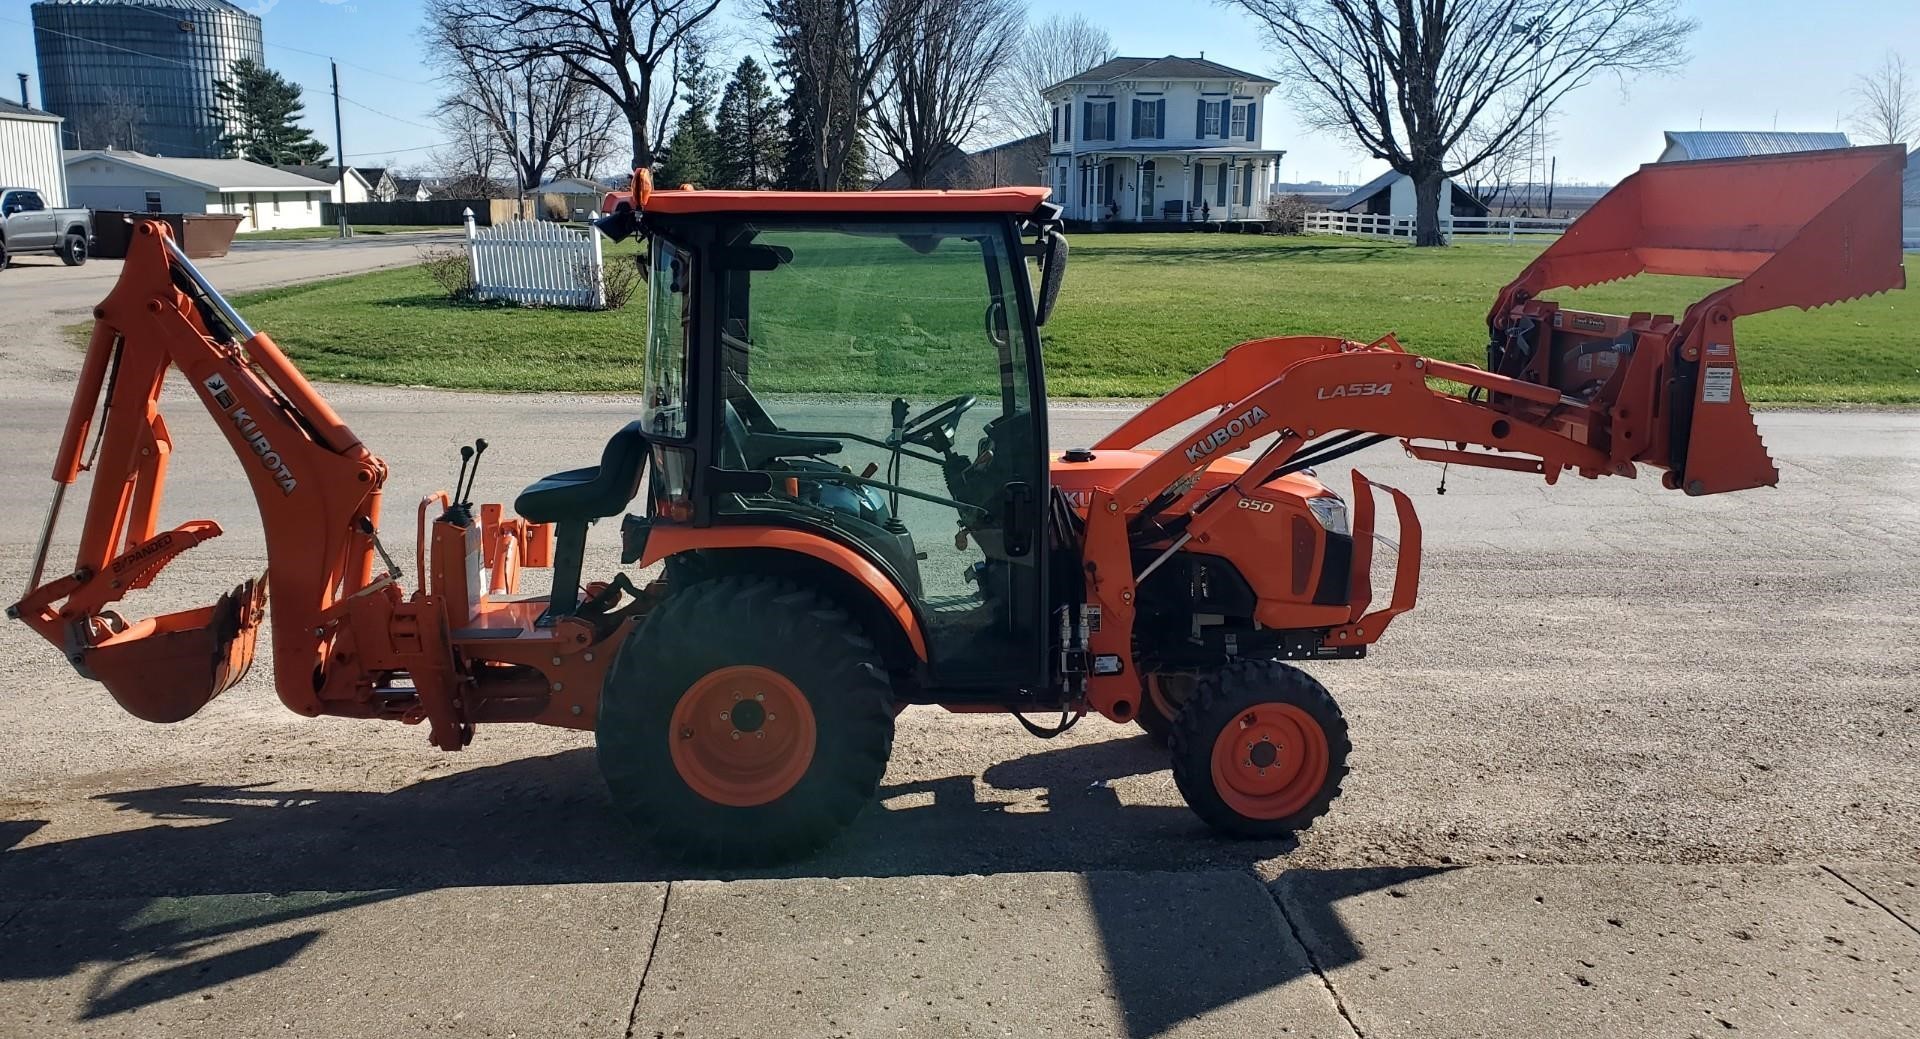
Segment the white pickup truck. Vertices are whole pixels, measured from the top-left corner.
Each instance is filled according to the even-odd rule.
[[[92,235],[90,212],[85,209],[57,209],[48,207],[37,190],[18,187],[0,187],[0,270],[4,268],[12,257],[25,253],[55,254],[70,267],[85,263],[91,249]]]

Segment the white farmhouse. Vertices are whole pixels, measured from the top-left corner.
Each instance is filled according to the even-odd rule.
[[[1050,87],[1043,92],[1053,111],[1048,164],[1055,200],[1064,205],[1067,218],[1092,221],[1172,221],[1258,218],[1276,180],[1283,150],[1264,147],[1261,118],[1275,81],[1200,58],[1118,57]]]

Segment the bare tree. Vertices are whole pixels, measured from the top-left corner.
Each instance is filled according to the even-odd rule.
[[[430,0],[425,34],[431,62],[451,89],[436,108],[442,117],[461,110],[477,117],[490,130],[520,187],[530,189],[541,183],[556,164],[595,92],[557,58],[541,55],[514,62],[493,53],[456,8],[461,0]]]
[[[1475,168],[1546,118],[1560,99],[1604,71],[1624,78],[1642,72],[1669,72],[1685,59],[1684,44],[1695,24],[1679,14],[1676,0],[1340,0],[1230,0],[1255,19],[1278,54],[1280,71],[1301,114],[1315,127],[1352,134],[1362,149],[1413,180],[1417,196],[1417,245],[1442,245],[1439,218],[1443,180]],[[1478,148],[1462,148],[1466,135],[1477,127],[1485,134]]]
[[[616,147],[615,132],[621,121],[618,110],[602,95],[594,91],[584,91],[577,100],[577,104],[564,129],[556,159],[556,175],[593,178],[604,174],[618,162],[625,162],[625,150]]]
[[[1070,16],[1053,15],[1032,25],[1023,32],[998,90],[1000,95],[995,126],[1009,138],[1051,133],[1052,108],[1042,95],[1047,88],[1113,59],[1114,51],[1110,35],[1105,29],[1078,14]]]
[[[462,107],[443,114],[443,127],[446,143],[430,152],[428,161],[440,183],[434,194],[444,198],[488,198],[501,194],[496,175],[504,166],[504,157],[492,128],[485,119],[470,109]]]
[[[551,58],[560,61],[574,78],[604,95],[624,119],[632,140],[631,161],[634,168],[653,166],[665,118],[655,110],[660,95],[674,92],[671,77],[659,77],[683,36],[711,17],[721,0],[444,0],[445,9],[469,30],[472,38],[490,55],[515,63]]]
[[[1870,73],[1858,76],[1853,92],[1858,104],[1852,122],[1854,130],[1875,144],[1909,143],[1920,134],[1920,82],[1898,53],[1887,51],[1879,67]]]
[[[110,89],[103,92],[100,102],[86,108],[72,127],[78,149],[104,148],[137,151],[142,149],[145,143],[143,129],[147,121],[147,112],[137,99],[121,90]]]
[[[933,169],[965,146],[980,128],[990,87],[1004,75],[1025,15],[1017,0],[925,0],[888,61],[885,91],[873,97],[872,137],[877,147],[896,163],[910,188],[926,187]]]
[[[781,57],[776,67],[789,84],[790,141],[805,169],[807,186],[829,191],[841,187],[849,158],[857,149],[860,131],[889,82],[892,56],[907,34],[925,0],[768,0],[764,13],[774,32],[773,42]]]

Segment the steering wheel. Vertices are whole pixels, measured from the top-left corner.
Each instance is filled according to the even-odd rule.
[[[976,396],[963,394],[927,409],[909,419],[902,428],[899,437],[900,442],[917,444],[941,451],[949,450],[953,445],[961,417],[977,403]],[[936,432],[942,435],[942,443],[933,442],[933,436]]]

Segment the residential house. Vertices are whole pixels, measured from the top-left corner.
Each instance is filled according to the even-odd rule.
[[[397,200],[399,195],[398,188],[387,168],[375,167],[351,167],[354,171],[368,186],[368,201],[389,202]]]
[[[1048,134],[1040,133],[970,153],[958,148],[953,149],[933,167],[925,187],[937,189],[976,189],[1007,186],[1049,185],[1050,143]],[[877,184],[880,190],[893,190],[907,187],[905,175],[897,171]]]
[[[1834,132],[1724,131],[1665,131],[1665,147],[1656,161],[1661,162],[1729,158],[1852,147],[1845,133]]]
[[[1327,205],[1328,210],[1369,215],[1413,218],[1417,216],[1417,197],[1413,178],[1401,173],[1389,171]],[[1443,179],[1441,198],[1446,201],[1446,214],[1456,217],[1485,217],[1490,212],[1487,205],[1450,179]]]
[[[432,193],[425,180],[421,178],[395,177],[393,181],[395,188],[395,200],[405,202],[424,202],[431,199]]]
[[[237,159],[191,159],[149,156],[132,151],[66,151],[64,161],[70,205],[132,212],[206,214],[226,213],[244,216],[239,231],[321,226],[321,203],[329,197],[329,185],[272,167]]]
[[[1275,81],[1203,58],[1118,57],[1043,90],[1052,111],[1048,179],[1068,218],[1092,221],[1225,220],[1260,216],[1285,151],[1265,146],[1261,118]]]
[[[0,99],[0,186],[34,188],[49,207],[67,207],[68,188],[60,140],[62,117]]]
[[[333,186],[334,190],[327,196],[327,201],[352,204],[373,201],[373,188],[359,171],[351,167],[312,165],[279,165],[277,169],[305,178]],[[341,184],[343,177],[345,182],[343,199]]]

